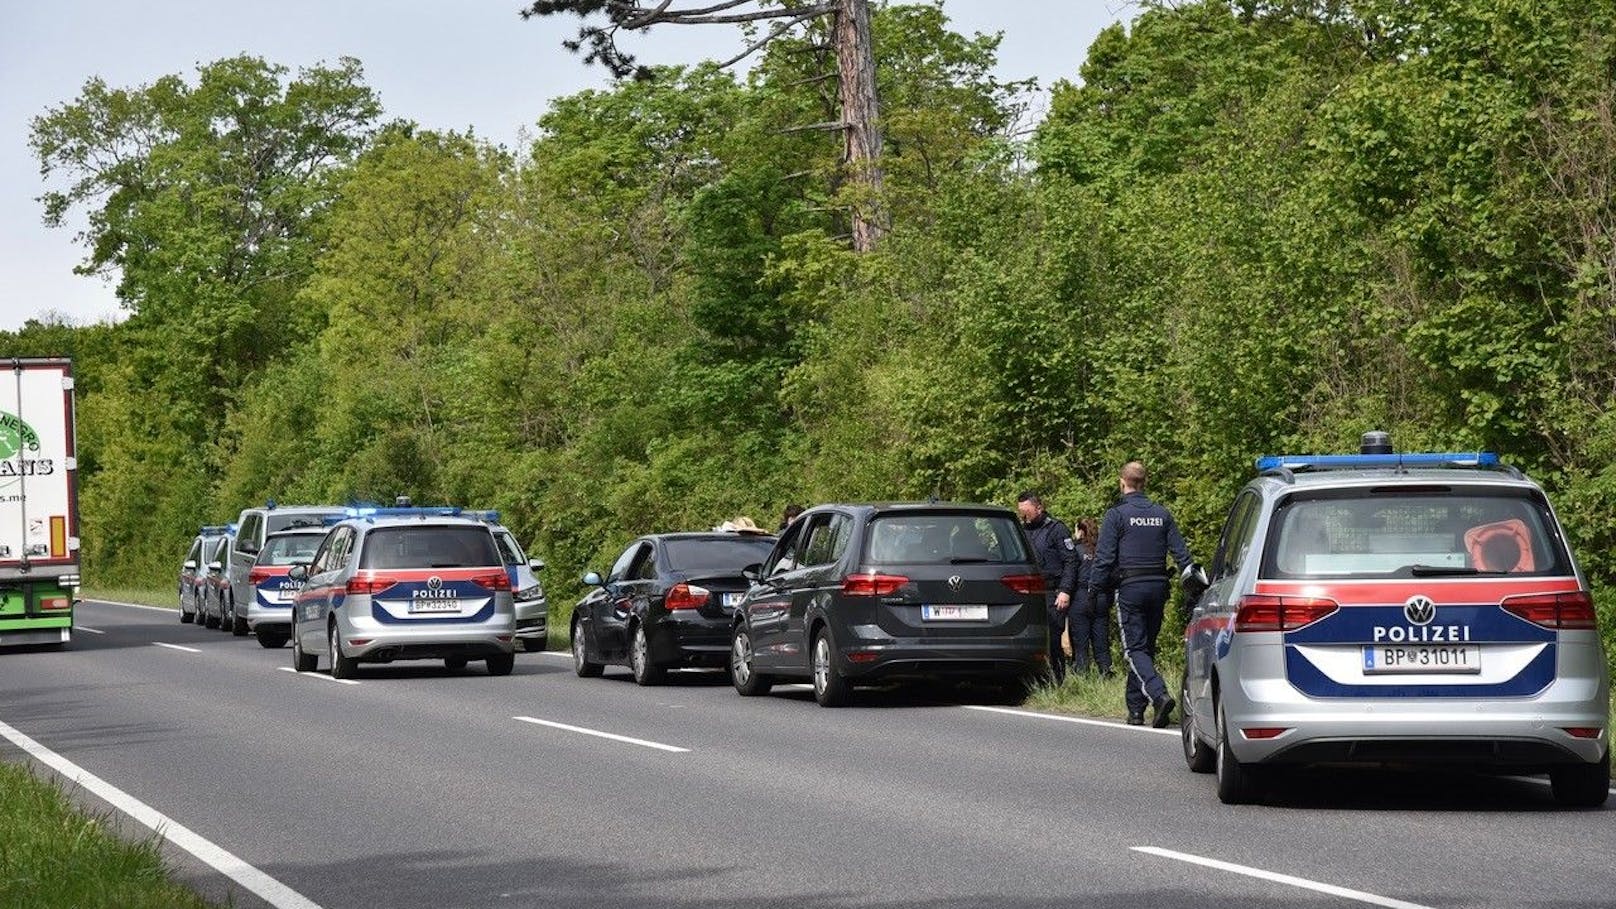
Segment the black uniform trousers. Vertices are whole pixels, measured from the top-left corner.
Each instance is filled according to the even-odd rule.
[[[1155,665],[1157,643],[1170,588],[1165,578],[1143,578],[1124,582],[1116,591],[1118,625],[1128,670],[1126,685],[1126,705],[1130,714],[1142,714],[1146,707],[1167,696],[1168,690]]]

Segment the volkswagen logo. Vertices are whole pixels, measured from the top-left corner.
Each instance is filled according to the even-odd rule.
[[[435,575],[433,576],[429,576],[426,580],[426,584],[429,589],[434,591],[440,589],[443,583],[441,577]]]
[[[1435,604],[1430,598],[1424,595],[1416,595],[1409,598],[1405,603],[1403,611],[1408,622],[1417,626],[1424,626],[1430,624],[1435,618]]]
[[[950,589],[954,591],[958,591],[962,589],[964,581],[962,577],[958,575],[955,575],[948,578],[947,583]]]

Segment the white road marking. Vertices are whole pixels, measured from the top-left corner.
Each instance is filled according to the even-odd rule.
[[[650,748],[673,753],[688,753],[690,749],[571,725],[525,716],[516,716],[512,719],[528,723]]]
[[[326,674],[315,672],[300,672],[292,667],[283,666],[276,668],[280,671],[296,674],[300,677],[311,678],[348,685],[359,685],[360,681],[349,679],[339,679]]]
[[[1133,726],[1118,722],[1016,709],[981,705],[961,705],[966,709],[1077,724],[1107,727],[1131,731],[1180,736],[1179,730],[1171,728],[1158,729],[1150,726]]]
[[[131,608],[163,612],[173,614],[179,611],[175,608],[154,606],[116,601],[95,599],[83,599],[81,603],[93,603],[97,604],[121,606]]]
[[[82,632],[99,635],[106,633],[104,631],[85,626],[78,625],[74,625],[72,630],[76,632]]]
[[[318,905],[294,890],[111,784],[92,774],[4,722],[0,722],[0,734],[37,761],[49,767],[74,784],[93,794],[216,870],[277,909],[321,909]]]
[[[1432,909],[1428,906],[1260,869],[1190,854],[1149,846],[1130,847],[1134,851],[1203,866],[1360,902],[1391,909]]]
[[[200,649],[179,645],[161,642],[151,642],[155,646],[191,653],[201,653]]]

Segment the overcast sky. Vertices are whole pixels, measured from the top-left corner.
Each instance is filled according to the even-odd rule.
[[[609,84],[600,67],[586,67],[559,45],[577,29],[571,17],[522,22],[517,15],[521,0],[281,0],[269,4],[234,0],[152,0],[142,3],[83,0],[0,0],[0,329],[13,329],[47,311],[61,312],[80,322],[118,314],[110,282],[71,273],[84,254],[70,230],[43,227],[37,198],[45,188],[27,145],[29,120],[50,107],[73,100],[86,80],[98,75],[115,87],[136,87],[173,72],[193,77],[198,64],[246,52],[293,69],[350,55],[363,61],[366,82],[379,94],[387,118],[404,118],[439,129],[472,129],[483,138],[514,147],[520,130],[531,130],[551,98]],[[1044,89],[1060,78],[1073,79],[1089,45],[1100,28],[1138,12],[1128,0],[946,0],[945,11],[961,32],[1003,32],[999,73],[1004,79],[1036,78]],[[646,62],[681,63],[728,57],[742,46],[736,29],[664,27],[623,41]]]

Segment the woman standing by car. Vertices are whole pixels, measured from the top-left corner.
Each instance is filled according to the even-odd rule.
[[[1096,525],[1092,518],[1084,517],[1077,520],[1074,535],[1079,560],[1076,599],[1068,611],[1068,632],[1073,652],[1073,670],[1080,674],[1087,671],[1091,650],[1094,665],[1102,676],[1109,677],[1112,672],[1108,617],[1112,596],[1108,593],[1102,595],[1090,588],[1090,579],[1094,560],[1097,535]]]

